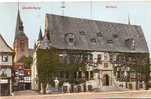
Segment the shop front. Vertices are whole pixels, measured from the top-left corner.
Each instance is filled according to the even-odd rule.
[[[12,90],[12,86],[11,73],[11,68],[5,67],[1,68],[0,69],[0,96],[7,96],[11,95]]]
[[[10,79],[0,79],[0,96],[9,96],[10,94]]]

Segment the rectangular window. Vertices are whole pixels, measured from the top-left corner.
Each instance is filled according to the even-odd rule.
[[[94,55],[90,54],[88,56],[88,61],[89,63],[93,63],[93,56]]]
[[[88,59],[88,55],[83,55],[82,63],[87,63]]]
[[[69,72],[65,72],[65,75],[68,80],[69,77]]]
[[[22,41],[21,39],[20,44],[21,51],[25,51],[24,50],[25,43],[23,39]]]
[[[89,79],[89,71],[85,71],[85,78],[88,79]]]
[[[93,55],[91,53],[89,56],[89,60],[93,60]]]
[[[79,71],[78,74],[78,78],[82,78],[82,71]]]
[[[59,73],[60,73],[59,77],[62,78],[64,78],[64,71],[60,71]]]
[[[102,64],[102,60],[101,62],[102,58],[101,54],[98,54],[97,59],[97,63]]]
[[[94,77],[93,72],[93,71],[90,71],[90,78],[93,79],[93,75]]]
[[[108,58],[108,54],[106,53],[104,53],[104,60],[107,60]]]
[[[111,53],[109,57],[111,62],[114,61],[114,57]]]
[[[2,62],[8,62],[8,56],[4,55],[3,57],[2,55]]]

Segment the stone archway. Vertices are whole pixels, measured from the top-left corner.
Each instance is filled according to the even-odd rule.
[[[109,86],[109,77],[106,73],[103,77],[103,85],[105,86]]]

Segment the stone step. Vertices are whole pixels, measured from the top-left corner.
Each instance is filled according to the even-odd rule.
[[[118,87],[112,86],[102,86],[104,87],[94,89],[94,91],[99,92],[112,91],[127,91],[128,89]]]

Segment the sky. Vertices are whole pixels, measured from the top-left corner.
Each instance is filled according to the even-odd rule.
[[[46,13],[52,14],[63,15],[63,11],[65,16],[70,16],[75,17],[92,19],[97,20],[110,22],[114,22],[128,24],[128,16],[129,16],[131,24],[134,25],[141,25],[151,54],[151,6],[151,2],[143,1],[132,1],[134,2],[128,1],[118,1],[114,2],[108,1],[100,1],[90,2],[86,1],[70,2],[68,1],[64,2],[65,8],[61,8],[62,4],[63,5],[61,1],[57,1],[59,2],[35,2],[31,3],[25,2],[20,2],[19,5],[20,12],[22,21],[23,21],[24,29],[25,34],[28,36],[29,40],[29,44],[30,48],[32,48],[38,37],[39,32],[40,28],[41,28],[44,33],[45,25],[45,17]],[[6,2],[4,3],[0,3],[0,33],[11,47],[13,46],[14,37],[15,33],[16,22],[18,6],[17,2],[10,3]]]

